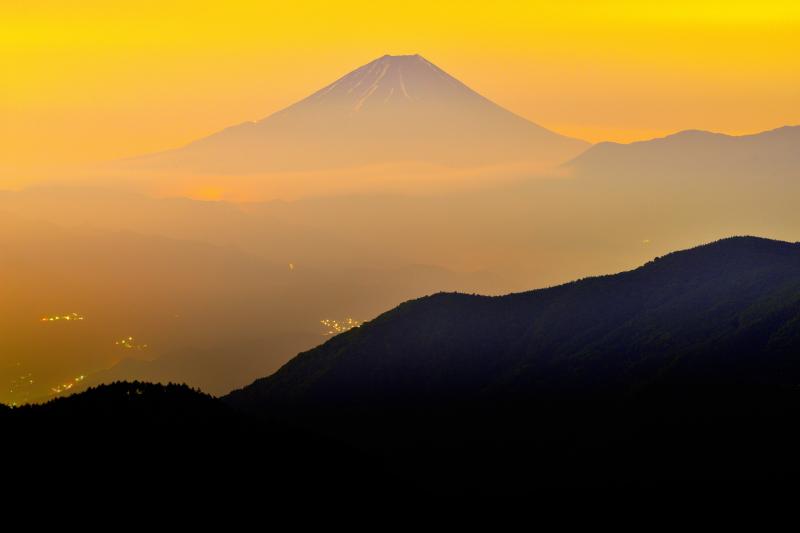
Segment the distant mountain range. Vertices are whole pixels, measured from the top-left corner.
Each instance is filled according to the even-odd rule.
[[[595,145],[554,133],[495,104],[419,55],[385,55],[355,70],[296,103],[260,120],[238,124],[173,150],[132,158],[101,168],[100,176],[115,175],[115,185],[173,195],[219,194],[223,198],[271,199],[350,194],[396,193],[409,194],[452,192],[461,187],[490,187],[544,177],[569,175],[583,180],[606,181],[656,187],[674,197],[695,186],[715,187],[736,182],[737,192],[746,198],[752,190],[769,195],[767,184],[795,187],[800,180],[800,126],[787,126],[757,134],[737,136],[690,129],[661,138],[625,144],[602,142]]]
[[[566,166],[581,175],[622,179],[626,178],[651,181],[667,178],[671,181],[725,179],[748,179],[760,184],[778,178],[800,178],[800,126],[789,126],[752,135],[734,136],[695,130],[684,131],[662,138],[625,144],[607,142],[596,144],[570,162]]]
[[[491,102],[419,55],[385,55],[357,69],[304,99],[261,120],[231,127],[179,149],[130,160],[125,163],[143,168],[176,169],[216,173],[245,173],[326,170],[393,163],[429,163],[453,166],[495,165],[525,162],[541,166],[559,164],[575,156],[588,147],[588,143],[553,133]]]

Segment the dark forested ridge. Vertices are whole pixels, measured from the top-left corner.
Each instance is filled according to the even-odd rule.
[[[196,465],[237,476],[258,476],[328,487],[331,479],[372,489],[414,486],[455,495],[515,486],[678,484],[697,479],[723,482],[762,479],[778,484],[800,473],[795,451],[800,444],[796,421],[800,413],[800,245],[743,236],[664,256],[630,272],[581,280],[557,287],[498,297],[443,293],[408,302],[293,359],[279,371],[219,400],[181,386],[116,384],[38,406],[0,411],[2,425],[28,443],[44,434],[94,449],[113,449],[135,459],[143,450],[191,472]]]
[[[552,288],[498,297],[439,294],[402,304],[377,319],[296,357],[275,374],[224,398],[228,404],[262,415],[276,416],[380,450],[413,470],[460,487],[485,487],[523,478],[528,486],[560,484],[659,484],[700,478],[705,480],[782,479],[798,469],[793,450],[800,442],[794,422],[800,412],[800,245],[742,236],[663,256],[633,271],[582,280]]]
[[[28,405],[11,409],[0,405],[0,463],[10,488],[42,494],[80,480],[88,494],[110,497],[135,494],[176,511],[177,498],[214,498],[215,506],[223,502],[218,497],[235,498],[239,504],[272,495],[330,499],[335,486],[370,486],[376,477],[388,484],[402,488],[402,481],[386,470],[378,458],[328,439],[279,424],[256,420],[231,408],[218,399],[184,385],[165,385],[136,382],[116,382],[38,405]]]
[[[89,430],[95,426],[101,425],[105,431],[122,431],[134,435],[142,428],[157,428],[161,431],[183,431],[230,423],[232,411],[213,397],[183,385],[174,384],[162,385],[138,382],[118,382],[91,388],[82,393],[54,399],[42,405],[30,404],[19,407],[8,413],[16,424],[31,426],[64,424],[75,430]]]
[[[442,293],[408,302],[366,324],[296,357],[278,372],[228,396],[228,403],[250,408],[255,406],[317,404],[367,400],[371,404],[388,400],[428,402],[470,396],[480,400],[522,396],[550,391],[564,393],[602,391],[628,392],[660,384],[744,384],[792,385],[800,383],[800,362],[794,357],[800,344],[800,245],[742,236],[661,257],[631,272],[582,280],[557,287],[497,297]]]

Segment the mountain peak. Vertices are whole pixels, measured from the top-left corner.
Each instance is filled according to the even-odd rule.
[[[317,112],[320,104],[355,113],[396,106],[407,107],[409,102],[426,103],[439,107],[460,104],[467,100],[478,100],[482,97],[420,55],[390,55],[386,54],[360,67],[313,94],[292,107],[313,106]]]
[[[409,162],[424,162],[458,167],[525,163],[541,167],[563,162],[585,149],[588,144],[549,131],[495,104],[420,55],[394,55],[386,54],[352,71],[300,101],[261,120],[231,127],[179,149],[146,158],[158,167],[185,168],[207,172],[245,172],[314,170]]]
[[[379,60],[392,60],[413,59],[425,59],[419,54],[402,54],[394,55],[390,54],[386,54],[377,59]]]
[[[424,63],[433,64],[419,54],[399,54],[395,55],[391,54],[386,54],[366,64],[379,63],[400,64]]]

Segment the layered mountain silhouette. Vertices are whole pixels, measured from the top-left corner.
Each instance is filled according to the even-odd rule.
[[[788,126],[752,135],[734,136],[695,130],[685,131],[662,138],[626,144],[606,142],[595,145],[566,165],[581,175],[635,179],[664,178],[675,180],[724,178],[729,179],[737,178],[762,182],[777,178],[797,178],[800,173],[800,126]]]
[[[301,171],[414,162],[459,166],[488,165],[526,162],[542,166],[563,163],[588,147],[587,143],[553,133],[491,102],[419,55],[386,55],[359,68],[295,104],[264,119],[231,127],[179,149],[136,159],[126,163],[148,167],[206,172],[245,173]]]
[[[659,485],[696,479],[724,483],[756,479],[776,484],[795,479],[800,470],[796,452],[800,437],[796,422],[800,407],[800,244],[739,236],[660,257],[631,272],[585,279],[557,287],[498,297],[442,293],[406,303],[293,359],[276,373],[217,401],[184,387],[121,383],[32,407],[0,411],[0,425],[40,447],[50,445],[45,436],[67,434],[75,450],[92,450],[81,465],[92,465],[94,451],[110,449],[136,458],[136,476],[178,465],[189,489],[210,472],[224,474],[229,482],[258,479],[268,485],[302,490],[305,499],[322,486],[320,497],[409,494],[441,500],[482,495],[504,498],[520,490],[557,485]]]

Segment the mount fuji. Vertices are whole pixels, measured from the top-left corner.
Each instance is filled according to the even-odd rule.
[[[411,162],[461,167],[522,163],[545,167],[565,162],[588,148],[588,143],[556,134],[505,109],[485,98],[419,55],[385,55],[355,70],[306,98],[261,120],[233,126],[174,150],[137,158],[127,162],[156,169],[239,174],[266,172],[309,171]]]

